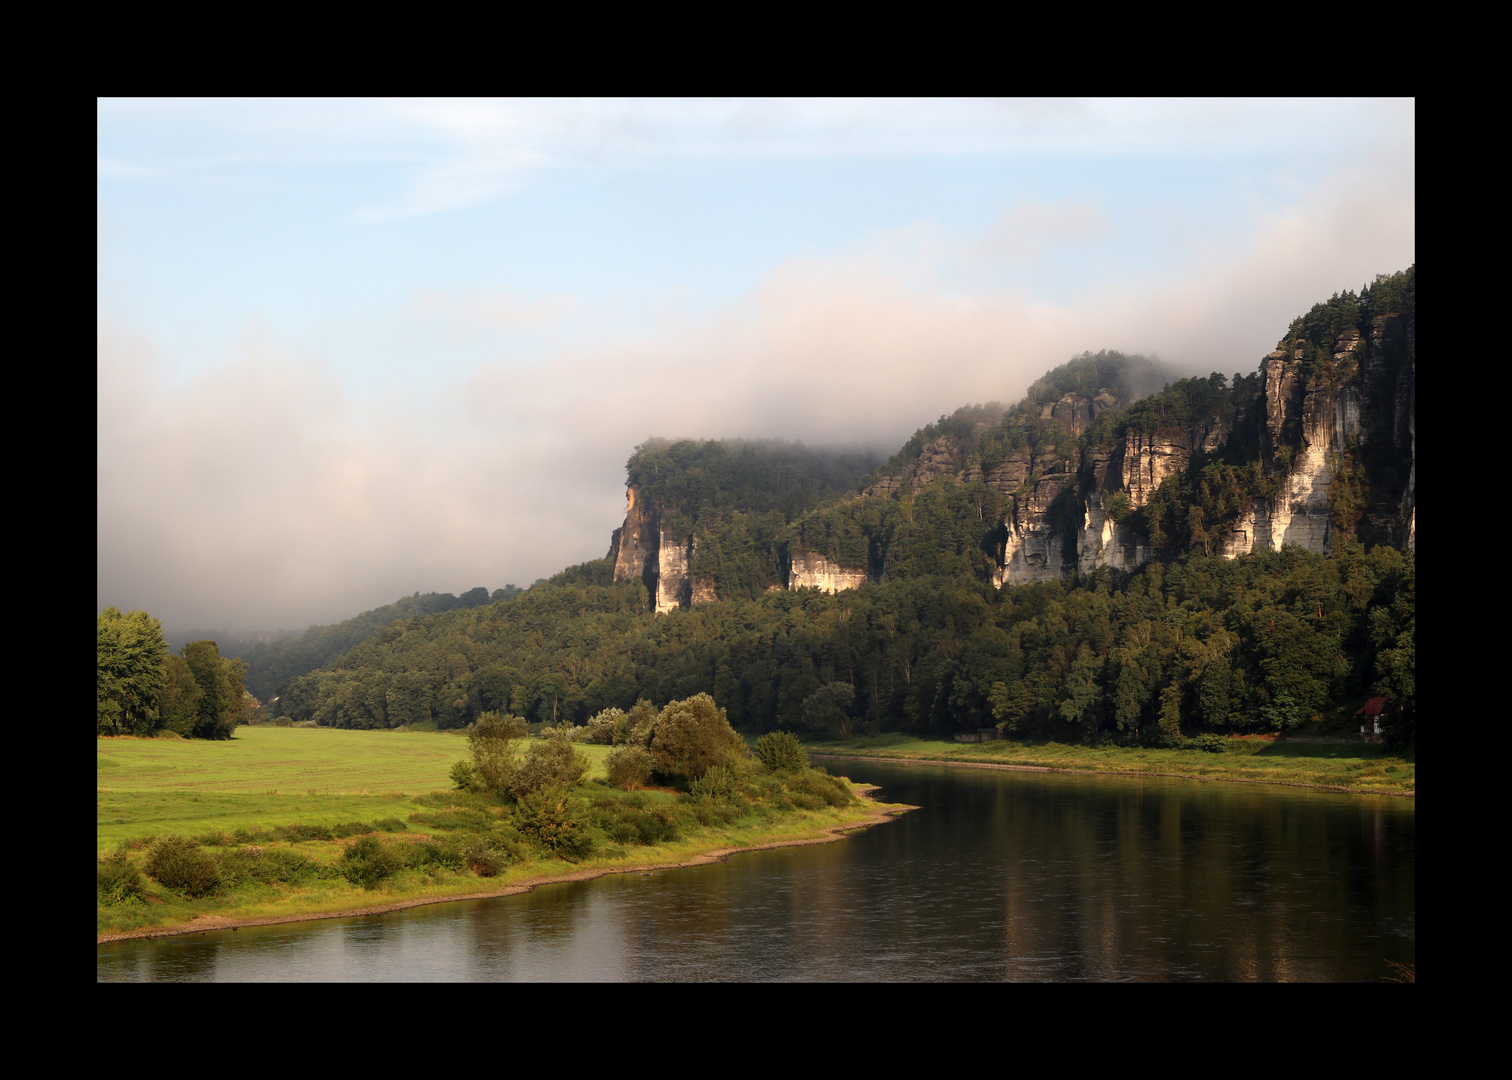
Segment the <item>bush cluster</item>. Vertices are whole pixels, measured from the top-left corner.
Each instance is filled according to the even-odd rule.
[[[342,876],[352,883],[373,890],[400,867],[399,861],[387,847],[373,836],[361,836],[348,846],[343,854],[340,866]]]
[[[194,840],[183,836],[167,836],[153,843],[146,860],[146,873],[160,884],[186,898],[192,899],[212,895],[221,888],[219,861]]]
[[[232,888],[247,884],[287,884],[319,876],[319,867],[304,856],[290,849],[269,849],[254,845],[246,845],[226,854],[221,860],[222,882],[225,887]]]
[[[793,802],[807,809],[819,809],[824,806],[839,807],[848,805],[855,800],[847,784],[840,778],[830,776],[821,769],[811,769],[788,777],[786,784]]]
[[[462,850],[462,860],[471,871],[482,877],[493,877],[502,871],[513,859],[512,853],[484,837],[477,837],[469,842]]]
[[[1212,753],[1226,753],[1230,748],[1231,740],[1221,735],[1214,733],[1208,733],[1186,740],[1185,748]]]
[[[125,850],[117,850],[97,862],[97,880],[98,902],[107,905],[115,905],[143,901],[145,894],[145,881],[141,872],[130,860]]]
[[[616,746],[606,755],[605,764],[608,782],[617,787],[628,790],[644,786],[649,782],[654,768],[654,761],[650,753],[642,747],[631,744]]]
[[[800,771],[810,767],[806,750],[795,736],[789,732],[775,731],[761,736],[755,743],[754,752],[756,759],[771,773]]]
[[[584,807],[571,797],[567,789],[559,785],[547,785],[520,798],[514,821],[520,832],[541,848],[556,856],[571,862],[579,861],[591,852],[593,844]]]

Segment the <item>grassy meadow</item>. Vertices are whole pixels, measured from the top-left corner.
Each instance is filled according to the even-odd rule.
[[[588,779],[572,792],[591,844],[564,857],[544,849],[520,831],[521,810],[484,795],[453,791],[448,775],[453,763],[467,756],[467,741],[457,734],[242,726],[231,741],[116,738],[97,739],[97,858],[102,866],[96,935],[178,927],[209,915],[234,920],[285,919],[492,892],[547,878],[686,862],[712,851],[816,839],[835,827],[874,820],[876,804],[825,805],[821,799],[768,777],[739,796],[695,799],[666,790],[619,791],[603,781],[606,747],[578,745],[592,765]],[[211,884],[197,897],[138,875],[139,888],[108,887],[146,869],[153,852],[174,837],[213,870]],[[381,881],[363,875],[359,854],[386,861]]]
[[[1282,739],[1230,738],[1225,753],[1211,753],[1195,749],[1160,749],[1080,746],[1050,742],[996,741],[978,744],[922,739],[893,733],[841,741],[816,741],[805,744],[813,754],[904,760],[965,762],[1113,773],[1137,773],[1326,787],[1364,793],[1409,795],[1415,793],[1415,759],[1389,755],[1382,745],[1354,741],[1332,742],[1293,742]]]

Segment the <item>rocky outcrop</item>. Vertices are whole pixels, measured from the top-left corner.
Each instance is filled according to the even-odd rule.
[[[686,543],[678,543],[667,528],[663,527],[660,534],[658,549],[658,575],[654,601],[655,611],[659,614],[690,606],[692,599],[692,578],[691,571],[693,540],[691,536]]]
[[[1073,392],[1064,395],[1057,403],[1041,405],[1040,417],[1053,420],[1073,435],[1079,436],[1090,429],[1096,416],[1103,411],[1120,407],[1119,399],[1110,389],[1102,389],[1094,398]]]
[[[815,588],[831,593],[845,589],[858,588],[868,580],[866,570],[846,570],[822,555],[814,552],[799,552],[792,557],[788,579],[788,589]]]
[[[1329,496],[1348,454],[1382,436],[1392,440],[1388,455],[1406,460],[1407,479],[1399,501],[1389,489],[1371,492],[1379,509],[1364,520],[1359,531],[1367,542],[1414,547],[1415,429],[1415,361],[1412,350],[1413,317],[1390,315],[1375,319],[1366,362],[1359,362],[1361,335],[1352,328],[1339,335],[1331,348],[1333,369],[1311,389],[1305,387],[1303,366],[1308,343],[1301,341],[1288,357],[1279,348],[1264,361],[1265,382],[1263,444],[1270,468],[1279,479],[1279,490],[1271,499],[1255,501],[1222,537],[1218,549],[1226,558],[1292,543],[1316,552],[1329,552],[1335,537]],[[1371,413],[1390,420],[1376,425],[1365,422]]]
[[[1346,328],[1330,346],[1332,370],[1309,370],[1314,349],[1304,340],[1272,353],[1262,362],[1262,394],[1251,408],[1258,409],[1259,448],[1276,494],[1254,502],[1214,535],[1216,552],[1229,558],[1290,543],[1325,554],[1333,544],[1332,484],[1374,430],[1380,438],[1383,427],[1364,423],[1370,410],[1392,417],[1388,426],[1396,457],[1407,461],[1406,481],[1398,503],[1391,492],[1371,491],[1378,510],[1361,529],[1367,540],[1411,548],[1415,543],[1415,364],[1412,315],[1378,317],[1366,351],[1358,329]],[[1065,507],[1053,508],[1073,478],[1022,458],[1002,463],[983,478],[1001,490],[1019,494],[1003,524],[1006,535],[995,580],[1000,585],[1050,580],[1075,569],[1085,574],[1103,566],[1127,570],[1143,564],[1150,556],[1145,538],[1127,522],[1127,514],[1148,504],[1163,481],[1188,469],[1195,454],[1217,452],[1231,433],[1227,424],[1214,419],[1187,429],[1160,427],[1131,430],[1113,447],[1088,449],[1078,471],[1085,487],[1075,525]],[[1086,430],[1098,411],[1069,395],[1058,404],[1041,406],[1041,417],[1054,419],[1073,431]],[[1390,370],[1361,372],[1361,352]],[[1370,400],[1371,394],[1389,394],[1391,401]],[[1241,408],[1235,420],[1242,425],[1248,416]],[[1115,501],[1124,525],[1112,518]]]
[[[1104,566],[1127,572],[1147,562],[1148,552],[1144,537],[1127,522],[1117,523],[1105,505],[1105,491],[1098,490],[1089,494],[1081,528],[1077,535],[1077,568],[1081,573],[1089,574]]]
[[[942,479],[984,484],[1004,495],[1005,514],[982,542],[997,544],[996,585],[1031,583],[1107,568],[1132,571],[1152,557],[1141,508],[1148,507],[1163,483],[1191,468],[1200,455],[1212,455],[1229,469],[1206,483],[1229,486],[1203,495],[1205,508],[1226,518],[1201,524],[1208,549],[1228,558],[1292,544],[1326,554],[1341,528],[1372,544],[1415,547],[1415,325],[1410,311],[1376,317],[1367,334],[1348,326],[1324,349],[1295,337],[1263,359],[1258,384],[1250,377],[1225,401],[1217,383],[1188,383],[1109,430],[1095,426],[1100,413],[1133,404],[1104,389],[1092,397],[1074,392],[1038,405],[1033,417],[1079,437],[1097,429],[1098,438],[1068,458],[1033,420],[1013,431],[1018,449],[992,443],[986,466],[977,450],[994,420],[929,439],[914,458],[866,488],[865,497],[910,495]],[[658,612],[716,599],[712,583],[691,580],[695,540],[679,544],[662,528],[658,508],[641,506],[631,486],[625,522],[611,546],[616,580],[645,579]],[[821,554],[799,550],[790,556],[786,588],[857,589],[869,579],[866,571],[845,569]],[[1245,491],[1266,491],[1234,515],[1232,499]]]
[[[864,490],[863,494],[871,496],[887,496],[904,489],[915,493],[931,482],[946,476],[955,476],[960,472],[966,456],[964,449],[956,440],[947,435],[942,435],[925,444],[916,460],[896,474],[884,476]]]
[[[659,508],[639,498],[639,490],[634,484],[627,487],[627,506],[625,523],[613,533],[609,555],[614,564],[613,581],[641,580],[646,584],[655,612],[662,613],[717,599],[711,582],[694,582],[691,571],[696,539],[691,538],[680,544],[663,524]]]
[[[649,506],[638,498],[639,488],[632,484],[627,489],[627,505],[625,521],[621,527],[614,532],[611,543],[610,556],[614,563],[613,580],[619,581],[654,578],[659,568],[657,557],[660,544],[660,517],[654,506]]]
[[[1301,449],[1282,446],[1293,451],[1290,470],[1282,478],[1280,491],[1270,500],[1254,502],[1220,544],[1220,553],[1231,558],[1256,549],[1278,549],[1289,542],[1316,552],[1328,552],[1332,537],[1329,492],[1350,440],[1359,438],[1361,431],[1359,390],[1353,386],[1334,390],[1314,390],[1301,395]],[[1291,419],[1283,415],[1278,423],[1273,423],[1268,401],[1267,431]]]

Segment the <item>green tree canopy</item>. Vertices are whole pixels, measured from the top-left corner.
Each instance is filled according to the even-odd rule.
[[[146,612],[134,611],[124,614],[110,606],[98,615],[97,622],[97,732],[102,733],[126,734],[150,732],[156,722],[165,677],[164,660],[167,650],[160,623]]]
[[[744,742],[729,724],[725,713],[708,694],[700,693],[684,700],[670,702],[659,714],[650,748],[660,772],[681,774],[691,780],[699,779],[710,767],[724,763],[730,755],[744,750]]]
[[[246,693],[243,681],[247,665],[240,660],[221,657],[216,641],[203,640],[186,644],[180,652],[202,694],[191,734],[197,738],[220,739],[230,738],[243,715]]]

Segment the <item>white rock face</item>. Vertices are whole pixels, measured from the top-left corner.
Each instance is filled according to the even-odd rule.
[[[791,561],[788,588],[792,589],[805,588],[817,588],[825,592],[832,593],[840,590],[857,588],[868,581],[866,570],[849,570],[842,568],[823,555],[811,552],[803,552],[795,555]]]
[[[1360,394],[1352,386],[1335,392],[1308,392],[1302,405],[1303,449],[1294,459],[1293,468],[1281,492],[1269,503],[1257,501],[1237,521],[1234,529],[1221,542],[1218,553],[1229,559],[1256,550],[1279,550],[1283,544],[1295,544],[1314,552],[1328,553],[1333,534],[1329,511],[1329,491],[1334,476],[1338,472],[1348,440],[1361,434]]]
[[[657,556],[659,574],[657,583],[656,612],[661,614],[687,606],[691,599],[691,580],[690,567],[692,542],[678,545],[668,529],[662,528]]]
[[[1081,573],[1090,573],[1103,566],[1127,571],[1142,565],[1148,558],[1148,551],[1135,531],[1128,526],[1115,523],[1104,507],[1104,492],[1099,491],[1089,494],[1083,526],[1077,537],[1078,568]]]
[[[1185,469],[1190,461],[1191,453],[1185,446],[1153,436],[1132,433],[1128,436],[1123,459],[1122,488],[1129,495],[1132,505],[1137,508],[1147,504],[1164,479]]]

